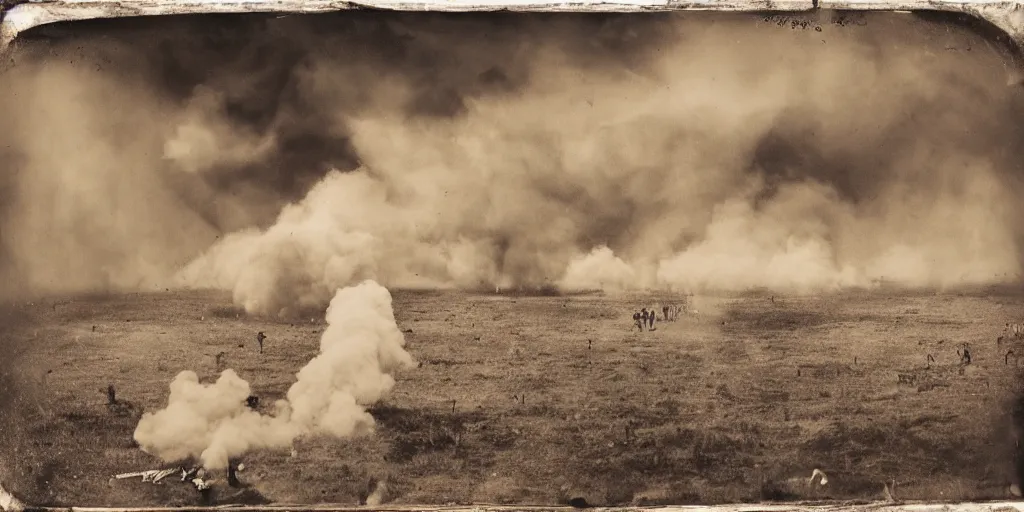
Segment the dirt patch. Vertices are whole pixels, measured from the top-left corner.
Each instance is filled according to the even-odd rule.
[[[817,326],[835,322],[836,318],[816,312],[784,310],[780,311],[757,311],[732,309],[727,311],[723,318],[725,330],[734,332],[744,330],[781,330],[792,331],[797,329]]]

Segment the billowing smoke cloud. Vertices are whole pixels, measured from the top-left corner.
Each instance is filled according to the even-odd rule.
[[[296,381],[287,392],[287,399],[276,402],[274,415],[264,415],[247,407],[245,401],[250,394],[250,385],[232,370],[225,370],[214,384],[202,384],[194,372],[184,371],[171,382],[167,408],[143,415],[135,432],[135,438],[142,449],[169,462],[196,456],[207,469],[224,469],[231,458],[259,448],[286,448],[300,435],[315,434],[348,437],[372,431],[375,422],[365,408],[384,397],[396,384],[390,372],[413,367],[413,358],[403,349],[405,341],[395,322],[389,291],[373,281],[366,281],[337,291],[328,308],[326,318],[328,324],[321,339],[320,353],[298,372]]]
[[[770,39],[751,26],[747,32],[707,30],[665,37],[659,53],[632,70],[617,66],[589,73],[555,47],[536,54],[530,81],[514,96],[484,96],[468,101],[459,117],[423,120],[400,114],[352,114],[344,121],[363,166],[353,172],[331,174],[266,231],[254,231],[223,241],[189,267],[182,277],[193,286],[213,283],[234,290],[236,300],[254,312],[279,313],[283,305],[324,300],[324,290],[370,276],[392,286],[451,285],[455,286],[508,285],[624,288],[662,286],[705,291],[766,287],[797,292],[870,285],[879,278],[914,286],[938,286],[997,281],[1018,271],[1016,208],[1000,165],[998,145],[967,130],[994,135],[987,120],[968,121],[979,109],[998,117],[992,106],[1016,97],[1003,89],[975,90],[980,84],[943,84],[926,75],[945,71],[940,60],[904,52],[876,56],[878,40],[835,37],[825,51],[796,49],[819,35],[776,31]],[[737,40],[758,53],[801,56],[781,63],[739,50]],[[878,67],[850,67],[848,62],[877,62]]]
[[[180,285],[225,288],[250,312],[285,314],[328,303],[335,289],[367,279],[398,287],[457,287],[672,288],[703,292],[763,287],[798,292],[870,285],[880,279],[912,286],[947,286],[1015,280],[1021,263],[1021,206],[1012,192],[1022,178],[1013,149],[1024,143],[1024,95],[1007,87],[999,57],[970,35],[909,17],[876,15],[859,24],[793,31],[743,15],[540,16],[347,13],[343,16],[259,18],[237,23],[181,22],[165,34],[118,32],[112,43],[94,39],[84,64],[22,68],[11,86],[22,95],[11,111],[10,152],[20,171],[8,187],[20,199],[3,214],[6,269],[28,288]]]
[[[635,287],[638,280],[637,272],[628,264],[621,259],[615,256],[612,250],[605,245],[594,249],[588,254],[580,258],[573,259],[569,265],[563,278],[559,283],[560,288],[572,290],[627,290]]]

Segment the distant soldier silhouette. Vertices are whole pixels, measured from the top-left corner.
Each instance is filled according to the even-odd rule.
[[[971,364],[972,358],[970,352],[969,345],[965,343],[963,346],[963,353],[958,348],[957,352],[961,359],[961,363],[966,365],[967,364]]]
[[[261,331],[257,333],[257,339],[259,346],[259,351],[261,355],[263,353],[263,349],[264,341],[266,338],[265,334]]]
[[[649,324],[649,319],[651,312],[648,311],[647,308],[642,308],[641,313],[641,319],[642,323],[646,328]]]
[[[656,317],[656,310],[652,307],[648,315],[648,330],[653,330]]]
[[[643,330],[643,324],[641,320],[641,316],[640,312],[635,311],[633,315],[634,325],[636,327],[642,332]]]
[[[663,306],[662,311],[663,309],[663,320],[665,321],[669,321],[670,307],[666,305],[667,306]]]

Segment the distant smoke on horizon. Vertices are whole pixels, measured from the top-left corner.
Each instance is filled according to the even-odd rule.
[[[325,305],[337,289],[370,278],[387,287],[445,288],[546,287],[619,290],[665,288],[705,293],[763,288],[794,293],[829,291],[884,280],[912,287],[998,283],[1019,280],[1022,240],[1019,157],[1012,150],[1024,142],[1024,94],[1008,87],[996,54],[945,50],[970,45],[973,36],[899,15],[870,15],[862,25],[791,31],[751,16],[713,14],[559,15],[347,13],[343,16],[250,18],[212,30],[213,20],[188,19],[113,29],[103,41],[84,28],[84,39],[23,46],[0,122],[0,151],[9,157],[0,172],[2,239],[0,270],[25,293],[181,286],[226,288],[248,312],[277,315]],[[73,64],[36,55],[59,50],[75,57]]]

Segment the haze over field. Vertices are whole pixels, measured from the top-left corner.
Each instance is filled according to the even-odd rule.
[[[1007,87],[997,55],[971,36],[904,16],[871,17],[859,24],[793,31],[748,15],[538,16],[345,13],[339,16],[262,18],[211,28],[223,19],[191,19],[106,26],[104,39],[85,27],[78,38],[23,46],[4,81],[11,93],[0,99],[0,211],[3,234],[0,268],[9,294],[176,287],[226,288],[249,312],[275,314],[325,306],[338,288],[372,278],[386,287],[460,287],[662,288],[706,292],[765,287],[784,292],[816,292],[886,280],[916,287],[1004,282],[1018,279],[1022,256],[1019,158],[1011,150],[1024,142],[1022,93]],[[975,44],[973,53],[946,51]]]

